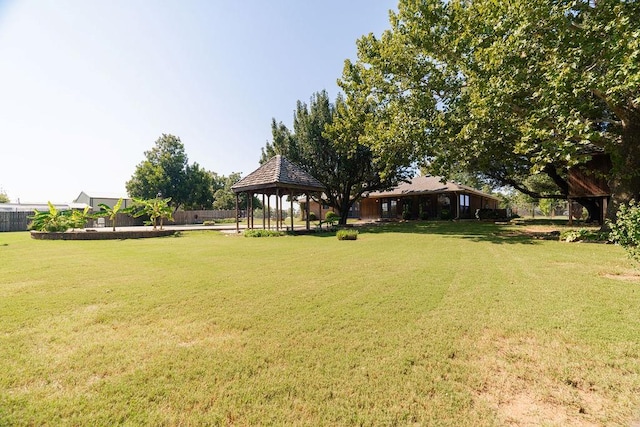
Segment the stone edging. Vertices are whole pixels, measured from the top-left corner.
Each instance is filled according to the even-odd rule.
[[[114,240],[131,239],[148,238],[170,236],[176,234],[177,230],[138,230],[134,231],[99,231],[79,231],[57,232],[50,232],[30,231],[31,238],[39,240]]]

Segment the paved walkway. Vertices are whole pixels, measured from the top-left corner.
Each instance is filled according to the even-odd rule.
[[[204,230],[208,230],[228,232],[236,232],[236,224],[232,223],[225,223],[227,224],[209,225],[196,224],[178,225],[164,225],[163,229],[168,230],[183,231]],[[125,227],[116,227],[116,231],[142,231],[151,230],[153,226],[129,226]],[[110,227],[95,227],[97,228],[89,228],[101,232],[112,232],[114,228]],[[306,230],[306,225],[302,224],[294,224],[294,230]],[[246,225],[240,224],[238,229],[242,230],[246,229]],[[283,231],[286,231],[291,225],[289,224],[284,227]],[[253,227],[256,229],[262,229],[261,223],[259,226]],[[315,227],[312,223],[311,230],[315,229]],[[272,225],[271,230],[275,230],[275,226]]]

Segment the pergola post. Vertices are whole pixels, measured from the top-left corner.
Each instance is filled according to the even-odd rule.
[[[279,203],[279,189],[276,189],[276,209],[275,207],[276,215],[276,231],[279,231],[280,219],[280,215],[279,208],[280,210]]]
[[[306,230],[309,231],[310,229],[310,222],[309,218],[310,208],[310,195],[308,192],[305,194],[306,200],[305,206],[306,222]]]
[[[294,225],[293,206],[293,191],[291,191],[290,196],[290,207],[291,225],[291,232],[295,231],[294,230]]]
[[[236,198],[235,209],[236,230],[237,233],[239,233],[239,194],[237,193],[235,193]]]
[[[285,224],[283,218],[283,209],[282,194],[279,193],[278,195],[279,199],[280,213],[279,218],[281,230],[285,228]]]
[[[251,227],[250,226],[250,211],[251,213],[250,204],[249,192],[245,192],[246,200],[246,219],[247,225],[246,227],[248,231]]]
[[[268,213],[267,217],[268,227],[269,231],[271,228],[271,217],[270,198],[270,194],[267,199],[267,209]]]
[[[263,214],[262,223],[262,228],[265,229],[265,217],[266,214],[265,209],[265,195],[263,192],[262,197],[262,210]]]

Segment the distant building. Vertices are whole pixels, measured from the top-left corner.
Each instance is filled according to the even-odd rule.
[[[0,212],[34,212],[35,210],[42,211],[49,211],[49,207],[47,203],[0,203]],[[72,204],[67,204],[53,203],[54,207],[58,210],[68,210],[72,208],[78,208],[75,206],[71,206]]]
[[[115,206],[119,199],[123,200],[121,208],[124,209],[133,206],[133,200],[125,196],[110,194],[101,193],[100,195],[90,195],[82,191],[79,195],[74,201],[74,203],[83,204],[90,206],[92,211],[96,212],[100,210],[99,204],[104,204],[110,207]]]

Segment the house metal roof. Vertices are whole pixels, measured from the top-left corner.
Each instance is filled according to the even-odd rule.
[[[297,190],[301,192],[315,192],[322,191],[324,187],[320,182],[296,165],[281,155],[276,155],[256,170],[245,177],[232,186],[232,190],[236,193],[251,191],[259,191],[266,194],[277,189]]]

